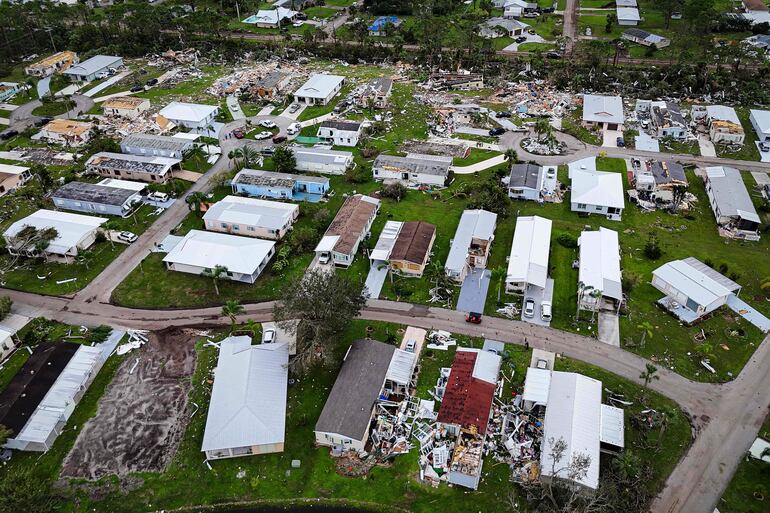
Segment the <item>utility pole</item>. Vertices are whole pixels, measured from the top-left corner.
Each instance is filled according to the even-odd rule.
[[[48,33],[54,52],[58,52],[57,51],[54,41],[52,37],[52,30],[51,28],[47,28],[44,30]]]

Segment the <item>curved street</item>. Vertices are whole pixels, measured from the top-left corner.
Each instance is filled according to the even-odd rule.
[[[32,114],[32,112],[43,104],[40,100],[33,100],[20,106],[11,112],[9,119],[10,123],[10,128],[20,131],[33,124],[44,117]],[[81,94],[76,94],[69,97],[74,103],[74,107],[69,112],[54,116],[50,116],[56,119],[64,119],[73,118],[92,109],[96,103],[90,98]]]

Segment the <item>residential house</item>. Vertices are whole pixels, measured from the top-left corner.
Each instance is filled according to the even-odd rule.
[[[621,36],[624,39],[639,44],[643,46],[652,47],[654,46],[657,49],[661,49],[669,46],[671,42],[668,38],[651,33],[647,31],[636,28],[631,28],[624,31]]]
[[[328,120],[322,122],[317,133],[317,137],[327,143],[337,146],[356,147],[362,132],[362,124],[357,122],[345,121],[338,121]]]
[[[620,265],[620,252],[617,232],[602,227],[595,231],[583,231],[578,240],[579,249],[578,300],[581,309],[595,310],[612,307],[613,303],[623,301]]]
[[[16,342],[13,337],[15,333],[12,331],[10,331],[3,326],[0,326],[0,362],[2,362],[15,350],[17,346]]]
[[[369,34],[371,36],[379,37],[388,35],[388,25],[396,29],[403,24],[403,20],[395,16],[390,15],[388,16],[380,16],[374,20],[368,28]]]
[[[523,14],[536,11],[540,8],[537,2],[528,2],[524,0],[503,0],[497,2],[504,12],[503,15],[506,18],[520,18]]]
[[[624,198],[622,177],[621,173],[599,171],[589,168],[588,161],[594,159],[585,159],[569,165],[569,176],[571,180],[571,211],[580,213],[604,215],[608,220],[620,221],[624,207]]]
[[[73,64],[63,71],[63,74],[69,77],[72,81],[90,82],[96,79],[98,75],[105,73],[123,66],[123,58],[115,56],[97,55],[77,64]]]
[[[743,4],[744,10],[743,17],[748,20],[754,25],[765,23],[770,23],[770,10],[767,4],[762,0],[743,0]]]
[[[104,115],[109,116],[117,116],[132,119],[136,119],[143,113],[149,110],[151,102],[147,99],[130,96],[120,96],[106,100],[102,106]]]
[[[702,122],[706,124],[711,141],[715,143],[742,145],[745,139],[745,133],[740,120],[734,108],[722,105],[710,105],[708,106],[694,106],[692,110],[692,116],[695,121]]]
[[[79,62],[77,54],[71,51],[62,51],[46,57],[35,63],[25,67],[25,73],[31,76],[43,78],[58,73],[62,72],[72,65]]]
[[[668,160],[664,161],[650,160],[641,163],[641,168],[635,171],[634,182],[639,199],[657,204],[671,204],[674,200],[674,188],[678,186],[688,187],[688,181],[683,166],[677,162]]]
[[[516,19],[511,19],[500,17],[495,17],[484,21],[479,26],[479,36],[489,39],[503,37],[515,37],[523,35],[529,27],[529,25]]]
[[[652,133],[658,137],[671,137],[677,140],[685,140],[688,135],[688,131],[687,124],[681,112],[679,105],[673,102],[665,101],[659,101],[637,100],[636,110],[640,117],[649,117],[649,123]],[[642,119],[643,127],[646,120]]]
[[[275,242],[261,239],[197,230],[191,230],[166,256],[163,260],[169,270],[199,275],[221,266],[227,269],[221,278],[250,284],[254,283],[265,268],[275,252]]]
[[[480,209],[478,210],[464,210],[451,245],[445,266],[446,275],[455,281],[462,282],[469,271],[473,268],[485,268],[495,233],[497,214]]]
[[[505,280],[506,292],[523,294],[530,285],[545,289],[549,272],[548,262],[549,258],[552,220],[537,216],[521,216],[517,218]]]
[[[398,181],[411,186],[426,186],[441,187],[449,185],[452,157],[433,155],[410,153],[404,157],[381,154],[376,157],[372,169],[374,179],[378,181]]]
[[[740,171],[734,168],[720,166],[705,168],[703,176],[707,195],[722,235],[730,237],[755,241],[759,240],[759,232],[760,220],[750,196],[742,179]]]
[[[472,348],[458,347],[456,352],[444,391],[436,422],[447,431],[447,436],[456,439],[454,454],[449,469],[448,482],[476,490],[479,484],[483,463],[483,450],[501,365],[501,357],[495,353]]]
[[[29,168],[27,167],[5,164],[0,163],[0,197],[14,191],[19,187],[23,185],[30,180],[33,176]]]
[[[70,182],[57,189],[52,195],[52,199],[57,208],[61,209],[106,215],[112,215],[124,217],[129,215],[141,201],[140,192],[145,188],[144,184],[119,180],[114,182],[102,183]]]
[[[380,200],[360,194],[356,194],[347,198],[315,249],[315,253],[320,257],[329,256],[332,264],[347,267],[352,264],[361,242],[369,233],[372,224],[379,210]]]
[[[552,198],[556,192],[557,186],[556,167],[552,166],[543,167],[535,164],[514,164],[511,168],[511,172],[507,182],[508,194],[510,198],[514,199],[536,201],[541,201]]]
[[[227,196],[209,207],[203,217],[206,230],[274,240],[281,240],[291,229],[299,214],[299,206],[295,204],[284,203],[236,196]]]
[[[208,105],[179,102],[174,101],[159,111],[159,115],[175,124],[186,128],[199,130],[206,129],[214,123],[216,117],[219,113],[219,107],[214,105]]]
[[[193,141],[185,138],[174,136],[167,136],[139,133],[135,133],[125,136],[121,141],[121,150],[123,153],[142,156],[159,156],[183,160],[186,153],[194,147]]]
[[[371,81],[360,90],[358,95],[355,99],[356,105],[363,108],[367,108],[372,107],[378,109],[382,109],[386,108],[392,91],[393,83],[392,79],[383,77],[379,77]]]
[[[256,197],[318,202],[327,195],[330,189],[330,182],[328,178],[311,176],[288,174],[261,170],[245,169],[238,172],[231,182],[232,189],[234,194],[241,194]]]
[[[310,148],[301,146],[293,146],[292,149],[296,162],[295,169],[299,171],[311,172],[324,174],[343,175],[349,169],[355,166],[352,152],[326,149],[314,147]]]
[[[618,25],[623,26],[634,26],[638,25],[641,20],[641,17],[638,8],[632,7],[622,7],[618,6],[616,9],[616,13]]]
[[[17,94],[22,88],[21,84],[14,82],[0,82],[0,102],[5,102]]]
[[[53,119],[42,128],[38,134],[39,138],[55,144],[60,144],[73,147],[78,147],[84,145],[90,140],[93,124],[89,122],[84,122],[67,119]]]
[[[256,27],[263,28],[279,28],[281,25],[290,23],[295,20],[299,12],[283,7],[277,7],[276,9],[268,10],[260,10],[255,14],[244,20],[244,23],[254,24]]]
[[[757,135],[758,142],[770,143],[770,111],[764,110],[752,109],[750,112],[750,121]]]
[[[298,11],[301,11],[311,6],[316,5],[316,0],[277,0],[272,4],[276,7],[282,7]]]
[[[584,125],[588,127],[595,127],[608,130],[622,130],[625,119],[623,111],[623,104],[621,96],[605,96],[601,95],[585,94],[583,98],[583,115],[582,120]]]
[[[430,81],[435,84],[435,90],[475,90],[482,89],[484,85],[483,75],[474,73],[461,73],[439,72],[430,76]]]
[[[314,74],[294,93],[295,102],[302,103],[309,105],[327,105],[332,99],[336,95],[340,92],[345,81],[345,77],[335,75],[319,74]]]
[[[375,247],[370,256],[373,267],[385,262],[390,269],[406,276],[421,277],[428,263],[435,240],[436,226],[422,221],[387,221]]]
[[[288,381],[289,344],[279,342],[254,345],[250,336],[230,336],[219,343],[219,353],[209,405],[201,450],[205,453],[207,460],[211,460],[280,452],[284,450],[287,391]]]
[[[130,180],[136,180],[149,183],[165,183],[173,177],[173,170],[180,168],[181,160],[174,158],[155,156],[146,156],[106,152],[100,152],[95,154],[86,161],[86,169],[90,172],[98,174],[102,176]]]
[[[12,434],[2,447],[23,451],[47,452],[64,429],[68,420],[98,373],[107,357],[102,347],[67,342],[39,344],[0,395],[0,423],[10,429]]]
[[[41,252],[29,239],[16,237],[27,227],[32,227],[39,231],[50,229],[56,230],[56,235],[42,252],[42,256],[49,260],[65,263],[71,263],[80,252],[88,249],[95,243],[101,225],[109,220],[106,218],[89,216],[50,210],[42,209],[13,223],[3,234],[5,239],[8,252],[14,255],[20,254],[31,257],[41,256]]]
[[[651,284],[666,296],[657,302],[684,322],[691,324],[709,314],[727,303],[732,296],[740,293],[741,286],[706,265],[693,257],[689,257],[683,260],[677,260],[666,263],[653,271]]]
[[[400,391],[411,382],[418,356],[377,340],[355,340],[346,353],[341,368],[314,429],[316,445],[331,447],[338,452],[364,452],[369,437],[370,426],[377,401],[384,396],[388,396],[391,391]]]
[[[291,81],[292,76],[290,74],[284,73],[278,70],[276,70],[269,73],[257,81],[254,85],[252,89],[260,98],[274,98],[285,91]]]

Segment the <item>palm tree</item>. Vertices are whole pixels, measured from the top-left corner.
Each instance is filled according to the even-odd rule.
[[[252,332],[252,338],[256,338],[258,332],[261,328],[261,323],[258,322],[252,319],[248,319],[243,326],[243,330]]]
[[[640,343],[640,347],[644,347],[646,338],[648,337],[652,338],[653,334],[653,325],[649,321],[645,321],[636,326],[637,328],[642,330],[642,335]]]
[[[204,269],[201,275],[205,277],[212,278],[216,294],[220,295],[218,287],[218,280],[224,275],[228,272],[227,266],[217,265],[213,268],[209,269]]]
[[[654,365],[650,363],[646,363],[645,370],[641,373],[639,377],[644,381],[644,388],[646,389],[651,381],[660,379],[657,373],[658,369]]]
[[[222,307],[222,315],[230,318],[231,324],[230,334],[234,331],[236,323],[236,317],[241,314],[245,311],[244,307],[236,300],[228,300]]]
[[[539,118],[536,123],[534,129],[538,137],[538,141],[548,140],[552,137],[552,133],[553,129],[550,122],[547,118]]]
[[[195,164],[196,171],[200,171],[201,162],[206,159],[206,155],[201,145],[194,145],[193,147],[183,153],[183,158],[186,160],[193,160]]]
[[[254,146],[247,145],[240,149],[240,155],[242,159],[242,163],[243,167],[248,167],[258,162],[261,156],[260,152]]]
[[[507,276],[507,269],[501,266],[497,266],[491,270],[491,277],[492,281],[497,283],[497,303],[500,304],[501,300],[501,296],[502,284]]]
[[[439,281],[445,273],[444,269],[438,261],[432,261],[427,268],[425,272],[426,278],[430,281],[434,282],[434,285],[437,286]]]
[[[76,257],[76,262],[85,266],[86,270],[89,270],[90,264],[93,258],[93,251],[87,250],[79,251]]]
[[[575,321],[578,321],[581,308],[581,302],[584,294],[586,290],[586,284],[581,281],[578,282],[577,293],[578,296],[577,301],[577,309],[575,319]]]
[[[237,148],[228,152],[228,157],[230,161],[229,164],[230,168],[232,166],[233,162],[235,162],[237,168],[237,160],[238,158],[242,158],[243,154],[242,150],[241,148]]]
[[[508,169],[509,174],[513,166],[518,160],[518,155],[515,149],[507,149],[504,154],[507,163]]]
[[[195,210],[196,214],[200,214],[201,206],[205,202],[206,198],[206,194],[200,191],[196,191],[191,193],[185,198],[185,202],[187,203],[190,210]]]

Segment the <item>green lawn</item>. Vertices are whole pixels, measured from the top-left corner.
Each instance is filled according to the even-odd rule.
[[[57,100],[55,101],[47,101],[32,111],[32,114],[38,116],[55,116],[67,113],[67,112],[75,107],[75,103],[65,100]]]
[[[727,513],[758,513],[766,510],[766,505],[770,495],[770,463],[750,458],[747,456],[738,468],[718,505],[720,512]],[[759,432],[758,436],[770,441],[770,416],[768,416]]]
[[[582,120],[583,112],[582,107],[580,107],[573,111],[562,119],[562,131],[588,144],[600,146],[602,143],[602,137],[582,126]]]
[[[340,100],[344,99],[347,94],[352,90],[352,86],[346,85],[341,90],[327,105],[316,105],[308,106],[301,112],[297,118],[298,121],[306,121],[332,112],[335,107]]]
[[[338,11],[334,9],[327,7],[311,7],[303,10],[303,12],[310,18],[315,18],[324,19],[329,18],[335,15]]]
[[[739,119],[743,127],[745,134],[745,141],[738,151],[732,152],[728,151],[726,146],[719,144],[715,144],[717,156],[721,158],[725,158],[752,161],[760,161],[761,157],[758,149],[755,143],[757,139],[756,133],[750,121],[750,109],[740,107],[735,109]]]
[[[501,154],[500,152],[482,149],[472,148],[468,156],[464,158],[453,158],[453,165],[458,166],[468,166],[494,157]]]

